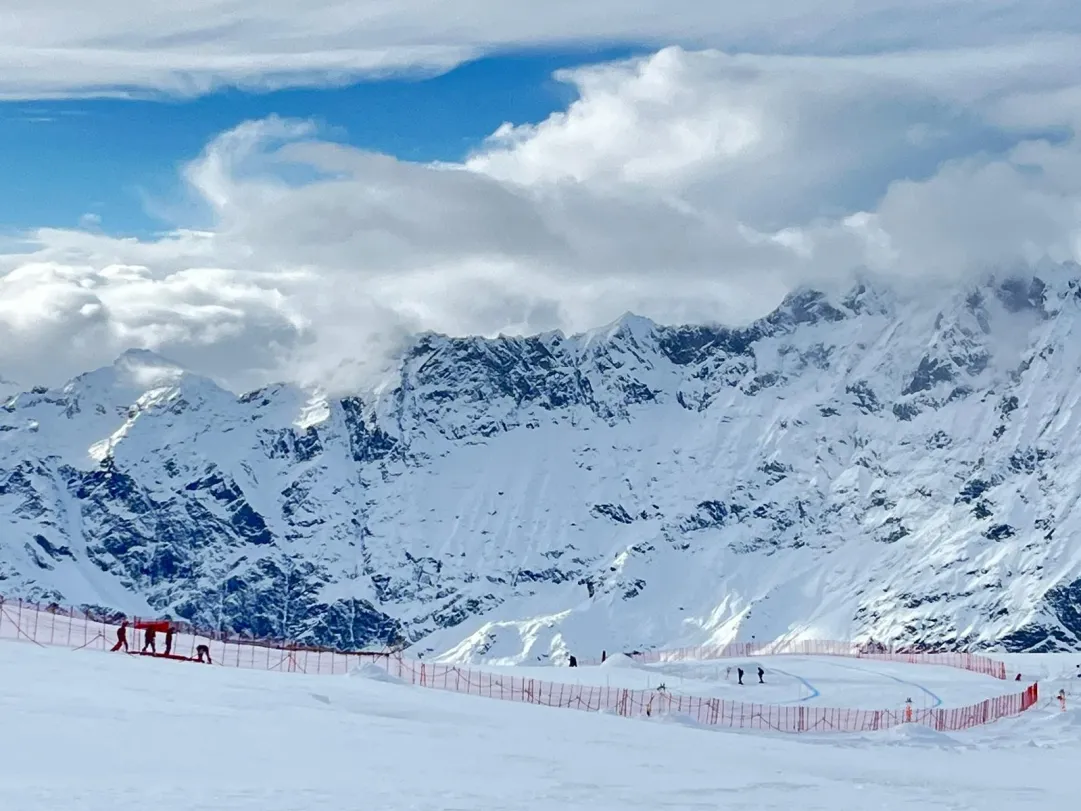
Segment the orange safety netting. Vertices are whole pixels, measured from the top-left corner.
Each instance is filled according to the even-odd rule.
[[[913,721],[941,731],[959,731],[1015,716],[1039,703],[1038,684],[1032,684],[1016,694],[991,698],[962,708],[865,710],[747,703],[669,693],[665,691],[577,685],[498,674],[451,665],[423,663],[393,651],[351,652],[241,637],[195,628],[184,622],[134,619],[125,630],[127,649],[118,640],[121,620],[111,621],[85,611],[0,598],[0,638],[75,649],[117,650],[140,654],[138,631],[173,629],[168,655],[162,648],[146,655],[197,663],[201,647],[209,665],[315,674],[345,674],[364,661],[411,685],[546,706],[609,712],[623,716],[681,715],[704,725],[796,733],[822,731],[873,732]],[[977,654],[874,650],[844,642],[806,641],[791,643],[739,644],[631,654],[632,658],[644,662],[700,660],[787,654],[844,656],[955,667],[1002,679],[1009,678],[1004,663]]]

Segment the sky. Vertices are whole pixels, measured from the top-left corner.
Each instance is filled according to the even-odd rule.
[[[106,0],[91,6],[71,0],[11,0],[0,14],[0,377],[26,384],[54,384],[136,347],[156,350],[239,391],[278,379],[345,390],[362,387],[421,330],[484,335],[593,328],[632,310],[661,322],[742,323],[766,313],[795,287],[845,284],[857,275],[924,288],[1045,261],[1068,262],[1081,257],[1081,19],[1069,0],[829,0],[751,5],[719,0],[517,4],[470,0],[449,4],[420,0],[309,0],[305,3],[194,0],[181,7]]]

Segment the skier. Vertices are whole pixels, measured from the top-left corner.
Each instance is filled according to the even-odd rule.
[[[199,644],[196,649],[198,660],[200,662],[204,662],[204,655],[205,657],[205,663],[212,664],[209,648],[206,644]]]
[[[123,647],[124,651],[128,652],[127,632],[128,622],[124,621],[121,626],[117,630],[117,641],[110,651],[117,652]]]
[[[731,666],[727,666],[726,669],[726,673],[725,677],[726,681],[730,681],[730,679],[732,668]]]
[[[576,657],[574,655],[570,655],[569,660],[569,666],[575,669],[578,665]]]
[[[171,623],[166,630],[165,639],[165,646],[164,655],[168,657],[171,653],[173,643],[174,629]]]
[[[602,649],[601,663],[604,663],[606,660],[606,651]]]
[[[143,654],[149,649],[152,654],[156,655],[156,646],[155,642],[156,632],[153,628],[147,628],[144,635],[145,643],[142,650]]]
[[[763,678],[764,674],[764,670],[760,665],[757,669],[757,672],[760,684],[764,684],[764,680]]]
[[[744,671],[741,667],[737,667],[738,684],[743,686],[743,681]]]

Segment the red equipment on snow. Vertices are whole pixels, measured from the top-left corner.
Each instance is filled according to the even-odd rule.
[[[209,647],[204,644],[197,645],[195,650],[198,656],[184,655],[173,650],[174,636],[183,631],[170,620],[157,620],[137,619],[130,625],[125,621],[123,628],[118,630],[119,641],[113,650],[118,650],[122,647],[132,655],[148,656],[178,661],[194,661],[210,663]],[[129,627],[143,632],[143,644],[141,649],[127,650],[125,630]],[[164,634],[164,650],[159,652],[157,645],[157,634]],[[189,636],[186,643],[190,644],[194,642]]]
[[[167,633],[172,625],[169,621],[159,620],[137,620],[134,625],[137,630],[152,631],[154,632]]]
[[[140,655],[149,655],[161,658],[166,658],[178,660],[189,660],[190,657],[177,655],[172,653],[173,637],[176,630],[169,620],[135,620],[134,629],[143,631],[145,642],[141,650],[136,653]],[[165,649],[163,653],[158,654],[156,644],[156,635],[162,632],[165,636]]]

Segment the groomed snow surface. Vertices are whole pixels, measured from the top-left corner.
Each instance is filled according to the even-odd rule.
[[[1044,678],[1044,702],[1019,718],[948,736],[914,724],[875,734],[778,735],[700,728],[672,717],[627,718],[491,700],[401,684],[377,666],[361,666],[348,676],[318,676],[218,667],[99,652],[40,648],[26,643],[1,642],[0,647],[0,808],[24,811],[172,811],[176,809],[291,811],[362,809],[533,809],[711,809],[800,810],[961,809],[1053,811],[1076,808],[1076,765],[1081,757],[1081,717],[1072,694],[1065,713],[1052,698],[1081,657],[1009,657],[1011,666]],[[777,656],[763,661],[768,683],[743,687],[777,702],[808,700],[887,706],[923,688],[949,705],[998,694],[1009,687],[993,679],[930,666]],[[595,668],[539,668],[549,680],[626,680],[626,687],[664,679],[668,689],[731,691],[742,689],[724,679],[725,662],[638,667],[618,661]],[[821,695],[808,699],[805,681]],[[744,681],[757,682],[752,666]]]
[[[1004,681],[950,667],[930,665],[917,665],[850,658],[782,655],[699,662],[688,661],[659,664],[638,664],[624,656],[614,656],[599,667],[568,668],[474,665],[473,669],[527,678],[562,681],[585,686],[606,686],[636,689],[665,688],[669,693],[769,705],[803,704],[813,706],[879,710],[903,708],[910,699],[914,709],[953,708],[977,703],[989,697],[1018,693],[1031,682]],[[738,683],[738,668],[744,669],[743,686]],[[764,669],[763,682],[758,682],[757,667]]]

